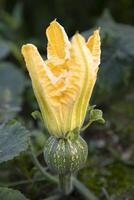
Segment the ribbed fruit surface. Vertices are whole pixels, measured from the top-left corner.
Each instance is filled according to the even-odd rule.
[[[88,154],[88,150],[86,142],[79,136],[77,140],[63,139],[58,139],[52,136],[48,139],[48,140],[45,146],[44,152],[44,156],[49,168],[53,171],[59,174],[68,174],[73,173],[77,171],[81,168],[82,168],[85,163]]]

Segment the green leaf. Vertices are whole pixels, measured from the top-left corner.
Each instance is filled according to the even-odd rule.
[[[43,119],[40,111],[33,111],[31,114],[33,118],[37,120],[37,119],[41,119],[39,120],[43,121]]]
[[[91,189],[89,189],[77,179],[73,177],[73,183],[75,187],[76,189],[77,187],[79,194],[80,192],[83,196],[84,197],[86,198],[84,199],[91,200],[98,200],[98,198],[94,195],[96,194],[92,193],[93,192],[89,190]]]
[[[0,163],[4,162],[2,161],[7,161],[12,159],[17,156],[23,151],[25,151],[28,147],[29,134],[28,131],[18,122],[12,121],[9,123],[0,125]]]
[[[0,60],[5,58],[7,55],[8,57],[8,55],[10,51],[10,46],[8,42],[4,40],[0,39]]]
[[[25,78],[22,72],[13,64],[9,62],[1,62],[0,65],[0,105],[0,121],[7,121],[12,118],[16,116],[15,115],[19,110],[20,112],[20,108],[22,100],[21,96],[24,90],[26,83]]]
[[[100,102],[101,98],[108,98],[113,96],[113,91],[117,97],[119,96],[119,92],[123,91],[126,87],[126,90],[130,80],[130,78],[133,73],[134,51],[134,43],[133,39],[134,33],[134,28],[133,26],[125,25],[118,23],[115,22],[112,18],[109,12],[106,10],[98,21],[96,26],[101,26],[102,50],[102,59],[101,66],[99,72],[99,77],[97,83],[98,91],[101,93],[98,93],[98,94],[100,98],[97,98]]]
[[[83,127],[81,128],[81,132],[85,131],[94,121],[95,123],[95,121],[100,123],[103,124],[105,123],[105,121],[103,117],[103,112],[102,111],[98,109],[94,109],[95,106],[90,106],[89,112],[90,112],[89,120],[87,124]]]
[[[5,24],[9,27],[9,31],[10,29],[14,30],[18,28],[18,20],[10,14],[8,14],[10,13],[4,10],[1,10],[1,17],[0,15],[2,22],[3,20],[4,24]]]
[[[97,77],[97,81],[95,89],[95,93],[93,101],[97,104],[101,103],[110,99],[117,98],[118,98],[120,93],[121,95],[123,91],[128,89],[128,85],[131,84],[130,80],[134,79],[134,72],[133,74],[134,67],[133,62],[134,64],[134,28],[133,26],[116,23],[108,10],[105,10],[103,14],[97,22],[95,27],[92,29],[83,33],[84,36],[88,39],[88,38],[93,32],[97,27],[101,27],[101,32],[100,30],[101,38],[101,45],[102,49],[101,60],[101,64],[99,68],[98,76]]]
[[[77,127],[71,131],[67,134],[67,138],[71,140],[77,140],[78,136],[79,138],[80,129]]]
[[[25,66],[24,65],[23,59],[20,51],[20,44],[12,42],[10,42],[11,53],[15,58],[16,59],[17,59],[21,66]]]
[[[4,187],[0,187],[0,200],[28,200],[20,191],[11,189],[9,188]]]
[[[18,28],[22,23],[23,15],[22,17],[23,13],[23,8],[22,4],[23,6],[22,2],[17,2],[14,8],[13,12],[13,16],[14,18],[17,22]]]
[[[89,105],[87,111],[90,111],[96,107],[96,105],[91,105],[93,106]]]
[[[104,124],[105,122],[104,118],[103,117],[103,112],[101,110],[97,109],[92,109],[90,112],[90,121],[93,122],[97,121],[98,122]]]

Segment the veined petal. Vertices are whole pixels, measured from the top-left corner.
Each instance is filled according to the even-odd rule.
[[[62,132],[63,134],[61,135],[64,135],[72,129],[70,129],[71,121],[71,115],[73,108],[75,102],[79,95],[79,92],[81,88],[81,78],[83,73],[82,71],[76,63],[72,60],[68,60],[61,64],[58,64],[58,62],[54,63],[53,60],[48,60],[44,62],[49,66],[49,68],[55,77],[59,78],[59,83],[55,84],[55,87],[50,91],[51,97],[51,98],[53,101],[53,105],[55,105],[55,109],[57,108],[58,111],[56,115],[58,115],[59,120],[60,119]],[[64,121],[65,123],[62,122]]]
[[[74,59],[82,70],[83,72],[83,76],[81,77],[82,85],[80,92],[80,96],[79,97],[75,103],[73,110],[71,126],[72,129],[78,127],[76,126],[81,127],[86,114],[87,108],[92,92],[96,79],[96,74],[94,70],[94,66],[93,57],[85,42],[84,38],[79,34],[76,34],[72,39],[72,55],[73,59]]]
[[[79,91],[81,86],[81,72],[78,66],[72,61],[67,60],[61,64],[57,61],[55,65],[54,60],[48,60],[44,62],[35,46],[30,44],[22,46],[22,53],[25,59],[26,63],[32,82],[33,88],[41,110],[45,124],[51,134],[55,133],[54,134],[58,136],[62,136],[67,133],[70,129],[70,124],[69,122],[71,117],[70,117],[72,109],[78,95],[79,95]]]
[[[43,118],[46,126],[48,128],[49,132],[53,134],[53,133],[58,137],[61,131],[60,128],[58,120],[53,109],[51,105],[50,99],[47,93],[47,91],[45,82],[46,80],[48,84],[49,82],[49,76],[51,76],[52,75],[47,72],[47,66],[46,66],[37,49],[34,45],[30,44],[26,44],[28,45],[23,45],[22,49],[22,53],[25,59],[26,65],[30,75],[32,81],[32,85],[34,90],[35,95],[39,104],[40,110],[41,108]]]
[[[45,62],[48,67],[49,73],[50,74],[49,77],[51,80],[51,86],[50,86],[48,81],[47,80],[47,85],[49,85],[47,93],[49,94],[49,96],[53,102],[52,102],[55,107],[63,104],[69,107],[69,105],[73,104],[76,98],[76,96],[78,96],[80,85],[80,81],[79,70],[77,66],[73,62],[68,60],[61,64],[59,64],[57,65],[58,62],[56,62],[56,63],[51,60],[46,60]]]
[[[70,43],[64,29],[60,24],[55,21],[53,21],[47,29],[46,33],[48,38],[48,60],[44,61],[41,57],[37,49],[34,45],[30,44],[24,45],[22,48],[22,53],[25,59],[28,70],[31,78],[34,91],[46,126],[49,132],[56,137],[60,138],[67,135],[67,133],[78,127],[81,128],[86,114],[87,108],[92,92],[96,79],[98,68],[100,61],[100,44],[99,31],[95,31],[86,44],[84,38],[79,34],[75,34],[72,39],[72,42]]]
[[[93,56],[93,60],[95,65],[94,65],[96,68],[97,69],[100,63],[100,57],[101,53],[100,44],[100,39],[99,30],[96,30],[91,37],[90,36],[87,42],[87,46],[90,50]]]
[[[65,59],[69,58],[70,55],[69,54],[70,43],[68,39],[67,35],[63,27],[55,20],[51,22],[49,27],[47,28],[46,33],[48,40],[47,55],[48,59],[55,58],[53,57],[58,57],[60,59]]]

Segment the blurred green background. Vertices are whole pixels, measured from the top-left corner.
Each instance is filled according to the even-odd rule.
[[[0,0],[0,123],[7,121],[13,118],[17,118],[30,129],[34,140],[37,152],[40,152],[44,145],[48,134],[41,123],[35,120],[30,116],[31,112],[38,109],[38,107],[32,89],[30,80],[22,57],[20,52],[22,44],[27,43],[33,43],[38,47],[42,55],[45,57],[47,40],[46,41],[45,30],[51,21],[56,18],[64,27],[70,38],[77,30],[88,38],[96,27],[101,27],[102,51],[101,63],[96,86],[92,97],[91,104],[103,110],[106,121],[104,126],[95,124],[83,134],[89,146],[89,155],[86,167],[79,172],[78,176],[81,181],[94,192],[100,200],[134,200],[134,0],[120,0],[116,1],[100,0],[32,0]],[[23,155],[0,166],[0,184],[14,182],[35,177],[41,177],[41,175],[36,171],[27,155]],[[29,199],[38,200],[49,197],[56,189],[52,184],[45,182],[36,182],[22,185],[20,184],[16,185],[8,184],[13,188],[18,189],[24,193]],[[75,190],[68,199],[84,199]],[[39,153],[39,160],[45,165],[42,157]]]

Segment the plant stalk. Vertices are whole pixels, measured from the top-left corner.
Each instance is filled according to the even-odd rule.
[[[32,154],[33,161],[38,169],[40,170],[47,180],[49,180],[54,183],[58,183],[58,182],[57,178],[52,175],[45,170],[40,164],[38,161],[34,152],[33,146],[31,141],[29,141],[31,152],[31,156]]]
[[[61,191],[64,195],[69,195],[71,193],[72,189],[72,179],[71,174],[65,174],[67,175],[61,174],[59,174],[59,187]]]

